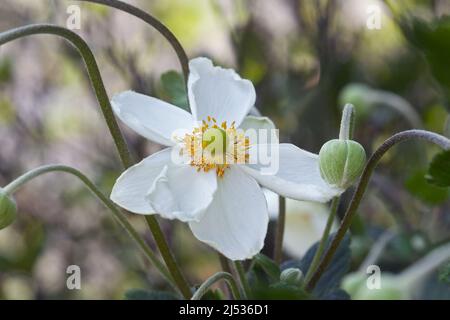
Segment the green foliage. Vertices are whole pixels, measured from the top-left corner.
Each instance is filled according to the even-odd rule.
[[[184,79],[182,75],[175,71],[170,71],[165,73],[161,76],[161,80],[164,92],[168,97],[170,102],[175,105],[185,110],[189,110],[189,106],[185,84]]]
[[[331,262],[317,283],[312,293],[317,299],[348,299],[349,297],[346,292],[339,288],[342,279],[349,269],[351,260],[350,239],[349,233],[347,234],[340,244]],[[302,272],[306,274],[310,266],[319,244],[317,241],[306,253],[302,259],[298,261],[290,261],[283,264],[282,269],[293,268],[299,268]],[[334,236],[334,234],[330,236],[330,237],[327,243],[327,247],[329,246]]]
[[[276,281],[280,279],[280,276],[281,272],[279,266],[272,260],[266,256],[262,254],[257,254],[254,258],[255,263],[260,266],[271,279]]]
[[[442,282],[446,283],[450,285],[450,261],[442,267],[439,272],[439,280]]]
[[[447,200],[450,194],[448,189],[437,186],[429,183],[426,178],[425,179],[426,174],[425,170],[418,170],[414,173],[406,180],[405,185],[406,189],[412,194],[424,202],[431,205],[436,205],[441,203]]]
[[[438,153],[433,159],[429,167],[427,176],[427,181],[439,187],[450,187],[450,150],[449,150]]]
[[[405,31],[405,34],[412,43],[423,52],[429,65],[433,75],[445,89],[447,95],[450,94],[450,64],[448,60],[450,49],[450,16],[442,16],[442,17],[430,23],[418,18],[414,18],[410,21],[403,21],[403,27]]]

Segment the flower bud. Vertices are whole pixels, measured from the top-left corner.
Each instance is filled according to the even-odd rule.
[[[0,187],[0,230],[8,226],[14,221],[16,217],[17,209],[15,201],[7,194]]]
[[[354,183],[360,176],[364,168],[366,160],[366,156],[364,148],[358,143],[352,140],[341,140],[335,139],[329,141],[323,145],[319,153],[319,165],[322,178],[329,184],[333,186],[345,189]]]
[[[290,268],[283,270],[280,276],[280,281],[284,282],[288,284],[298,286],[302,284],[303,280],[303,274],[301,270],[297,268]]]

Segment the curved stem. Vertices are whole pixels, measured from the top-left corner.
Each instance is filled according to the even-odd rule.
[[[37,34],[53,34],[64,38],[77,48],[81,55],[86,65],[90,79],[103,114],[120,156],[123,166],[127,168],[132,165],[131,159],[127,144],[122,134],[114,116],[96,61],[89,47],[83,39],[75,33],[67,29],[58,26],[46,24],[34,24],[6,31],[0,34],[0,45],[4,44],[13,40],[27,36]],[[164,241],[167,245],[166,241],[163,236],[160,243],[157,243],[159,247]],[[150,216],[148,219],[157,221],[155,217]],[[173,271],[172,274],[177,272]],[[160,248],[160,250],[165,250]]]
[[[242,287],[242,294],[244,299],[248,299],[248,297],[250,297],[251,290],[246,277],[245,272],[243,265],[241,261],[234,261],[234,265],[236,269],[237,273],[239,277],[240,283]]]
[[[112,213],[119,223],[128,233],[149,260],[171,284],[175,286],[172,278],[164,266],[157,258],[138,233],[128,221],[124,214],[117,208],[111,200],[107,197],[83,174],[79,171],[71,167],[62,165],[46,165],[34,169],[24,174],[13,181],[3,188],[3,189],[7,194],[12,195],[26,183],[31,180],[46,173],[55,172],[64,172],[75,176],[82,181],[85,185]]]
[[[165,239],[158,222],[156,218],[148,215],[144,218],[146,218],[147,223],[153,235],[154,239],[165,262],[173,278],[184,297],[187,299],[191,298],[192,294],[189,285],[186,280],[182,274],[174,257]]]
[[[311,279],[307,284],[306,288],[311,291],[329,264],[340,243],[344,237],[351,224],[353,216],[354,216],[366,189],[372,173],[377,165],[379,161],[386,152],[395,145],[406,140],[417,139],[424,140],[437,145],[446,150],[450,150],[450,140],[443,136],[435,133],[423,130],[407,130],[394,135],[385,141],[374,153],[370,158],[364,170],[358,185],[356,189],[339,228],[329,247]]]
[[[142,10],[124,2],[117,0],[77,0],[75,1],[89,2],[109,6],[128,13],[144,21],[156,29],[170,44],[174,50],[179,60],[183,73],[185,79],[185,83],[187,86],[189,71],[188,58],[183,48],[178,40],[172,32],[162,23],[154,17]]]
[[[0,33],[0,46],[8,42],[24,37],[37,34],[53,34],[64,38],[77,48],[85,63],[90,80],[100,106],[104,117],[120,156],[122,162],[126,168],[131,165],[131,157],[127,145],[114,116],[97,64],[92,52],[89,47],[83,39],[75,33],[67,29],[55,25],[45,24],[33,24],[13,29]]]
[[[237,284],[235,280],[231,274],[227,272],[218,272],[212,276],[207,279],[197,290],[192,297],[191,300],[200,300],[206,293],[210,288],[213,285],[217,282],[223,280],[227,283],[233,296],[235,300],[239,300],[240,298],[239,290]]]
[[[276,225],[276,230],[274,250],[274,261],[278,264],[280,264],[282,260],[282,251],[284,235],[286,219],[286,200],[283,196],[279,196],[279,210],[278,217]]]
[[[331,229],[336,216],[337,210],[339,205],[340,197],[334,197],[331,202],[330,208],[330,212],[327,221],[326,226],[319,244],[312,261],[308,269],[307,273],[305,277],[305,283],[308,283],[317,267],[326,245],[327,244]]]

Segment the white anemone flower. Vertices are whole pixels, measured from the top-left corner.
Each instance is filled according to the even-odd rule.
[[[268,128],[273,125],[269,119],[250,116],[246,117],[254,105],[256,97],[255,90],[251,82],[240,77],[235,71],[214,66],[208,58],[197,58],[189,61],[188,97],[192,114],[175,106],[155,98],[129,91],[118,94],[112,100],[112,106],[117,116],[127,125],[143,137],[169,147],[150,156],[123,172],[113,187],[111,198],[115,203],[131,212],[139,214],[158,214],[164,218],[181,220],[188,223],[195,237],[211,246],[231,260],[244,260],[257,254],[263,247],[269,219],[267,203],[260,185],[282,195],[298,199],[325,202],[343,191],[330,186],[321,178],[317,155],[302,150],[291,144],[278,144],[278,171],[269,175],[262,170],[263,165],[249,160],[260,145],[239,134],[239,128],[260,127]],[[200,148],[207,148],[203,135],[210,134],[214,127],[224,137],[226,160],[221,162],[214,157],[199,158],[190,149],[200,143]],[[242,161],[234,163],[228,159],[229,141],[246,154]],[[191,160],[187,162],[174,161],[174,155],[179,153]]]

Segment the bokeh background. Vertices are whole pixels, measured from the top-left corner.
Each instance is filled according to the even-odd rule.
[[[450,0],[396,1],[391,9],[383,1],[353,0],[308,1],[304,0],[157,0],[128,1],[151,13],[168,26],[179,39],[189,57],[208,56],[218,64],[236,69],[239,74],[253,81],[257,92],[256,106],[262,114],[270,117],[280,129],[281,139],[317,154],[323,143],[337,136],[342,105],[346,102],[354,102],[358,114],[355,139],[364,145],[368,154],[386,138],[396,132],[418,126],[448,136],[448,112],[450,85],[445,82],[450,66],[440,65],[439,52],[449,48],[450,27],[435,36],[434,41],[423,41],[423,34],[414,33],[417,17],[428,27],[450,12]],[[113,220],[105,208],[74,178],[58,174],[50,174],[31,182],[16,195],[20,215],[14,224],[0,232],[0,299],[122,299],[125,291],[134,288],[168,289],[162,279],[144,259],[124,232]],[[80,168],[108,194],[120,171],[120,163],[78,53],[64,41],[54,36],[39,35],[6,44],[0,47],[0,185],[5,185],[24,172],[42,164],[61,163]],[[381,259],[382,270],[397,271],[405,268],[434,247],[450,240],[450,212],[449,189],[433,187],[424,178],[428,162],[438,149],[418,143],[405,143],[389,153],[378,168],[360,209],[360,219],[354,223],[353,264],[355,269],[381,233],[388,229],[397,234]],[[57,0],[1,0],[0,5],[0,31],[32,23],[47,22],[66,26],[68,6],[76,4],[81,8],[81,29],[75,31],[87,41],[95,55],[109,95],[128,89],[154,96],[183,106],[183,101],[172,89],[180,74],[166,72],[180,69],[175,53],[162,36],[146,24],[125,13],[99,5]],[[217,254],[193,238],[186,225],[173,221],[161,221],[168,240],[189,279],[198,284],[220,268]],[[134,159],[138,160],[160,149],[122,126],[132,150]],[[66,285],[66,267],[72,264],[80,265],[82,273],[82,290],[67,290]],[[450,297],[448,284],[437,284],[438,273],[434,273],[428,282],[429,288],[418,297]],[[368,9],[371,4],[381,9],[381,29],[372,30],[367,27]],[[141,216],[128,215],[129,219],[149,243],[154,243]],[[290,233],[300,232],[307,218],[289,224]],[[273,236],[269,233],[265,250],[269,255]],[[314,215],[314,206],[300,208]],[[350,197],[350,190],[344,197],[343,210]],[[298,254],[293,249],[286,256]]]

